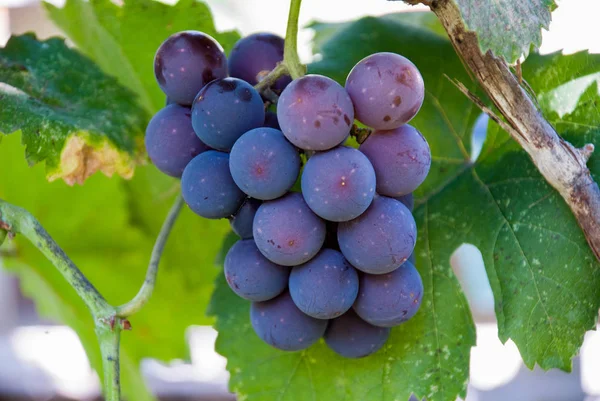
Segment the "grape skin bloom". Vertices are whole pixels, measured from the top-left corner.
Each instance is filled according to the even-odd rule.
[[[397,129],[386,131],[376,131],[367,138],[359,148],[369,159],[374,167],[377,179],[377,193],[392,197],[397,197],[411,193],[426,179],[431,165],[431,154],[429,146],[426,140],[420,132],[410,125],[405,125]]]
[[[330,321],[324,337],[326,343],[328,347],[341,356],[347,358],[361,358],[372,354],[379,350],[385,343],[389,337],[390,333],[390,328],[379,327],[370,324],[364,321],[351,309],[343,315]]]
[[[227,60],[222,48],[218,42],[209,35],[196,31],[183,31],[172,35],[163,42],[157,51],[154,61],[154,71],[156,79],[161,89],[168,97],[170,101],[183,105],[191,105],[198,92],[207,84],[213,80],[227,77]]]
[[[324,333],[327,327],[327,320],[315,319],[303,313],[297,308],[288,292],[285,292],[274,299],[264,302],[253,302],[250,308],[250,318],[252,326],[256,334],[266,343],[278,349],[286,351],[298,351],[308,348],[319,340]]]
[[[376,129],[387,130],[397,128],[411,120],[418,112],[424,100],[424,83],[420,72],[412,62],[404,57],[394,53],[383,52],[370,55],[356,64],[348,75],[345,86],[355,107],[356,119],[368,126]]]
[[[283,292],[287,286],[290,269],[273,263],[266,259],[259,251],[252,239],[238,241],[231,247],[226,256],[224,264],[224,273],[228,284],[235,293],[242,298],[252,301],[266,301],[273,298]]]
[[[253,224],[253,235],[259,249],[263,255],[273,262],[285,266],[295,266],[306,262],[316,255],[324,243],[326,226],[324,221],[314,214],[306,204],[300,193],[289,193],[284,196],[275,200],[264,202],[259,208],[255,216]]]
[[[172,104],[162,109],[156,113],[147,126],[145,138],[145,144],[148,155],[156,167],[164,173],[170,176],[180,178],[186,166],[194,157],[210,148],[203,143],[196,135],[191,124],[191,113],[189,108],[180,106],[176,104]]]
[[[358,150],[341,146],[328,151],[316,154],[310,157],[303,170],[301,182],[302,192],[307,203],[312,210],[322,218],[330,221],[339,222],[351,220],[361,215],[371,203],[375,194],[376,176],[373,167],[367,157]]]
[[[288,140],[301,149],[310,150],[325,150],[330,149],[340,144],[348,137],[354,118],[354,108],[346,90],[335,81],[327,77],[319,75],[307,75],[294,81],[286,87],[278,101],[277,114],[282,131]]]
[[[181,183],[182,195],[185,201],[194,212],[202,217],[214,219],[229,217],[237,212],[243,203],[246,196],[236,185],[231,176],[229,169],[229,154],[212,150],[208,150],[197,156],[188,164],[183,173]]]
[[[237,78],[226,78],[209,82],[198,94],[192,106],[192,125],[199,138],[210,147],[222,151],[229,151],[239,137],[249,130],[263,126],[265,116],[264,105],[260,95],[251,85]]]
[[[376,196],[370,206],[362,215],[355,219],[347,222],[339,223],[338,228],[338,240],[342,253],[354,267],[366,273],[375,274],[384,274],[393,271],[406,261],[413,251],[417,235],[415,220],[409,210],[400,202],[394,199],[382,196]]]
[[[413,264],[407,261],[399,269],[384,275],[373,275],[365,274],[360,276],[359,293],[357,299],[353,307],[358,316],[372,325],[383,327],[391,327],[396,326],[410,319],[416,314],[420,307],[423,295],[423,285],[421,277]]]
[[[340,252],[329,249],[323,249],[313,259],[302,265],[293,268],[289,279],[289,291],[294,302],[301,311],[312,317],[320,319],[330,319],[340,316],[351,308],[358,294],[358,275],[356,271],[346,260]]]
[[[280,131],[272,128],[262,127],[248,131],[237,140],[230,153],[230,168],[232,176],[238,187],[251,197],[263,200],[271,200],[282,196],[294,185],[300,172],[301,160],[296,148],[288,142]]]

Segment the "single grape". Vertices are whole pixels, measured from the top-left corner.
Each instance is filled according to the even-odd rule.
[[[286,351],[296,351],[308,348],[313,344],[317,342],[324,333],[327,327],[327,320],[315,319],[303,313],[297,308],[288,292],[284,293],[269,301],[252,303],[250,310],[250,317],[252,326],[257,335],[266,343],[278,349]]]
[[[376,275],[364,274],[360,276],[359,293],[353,308],[360,318],[373,325],[384,327],[391,327],[396,326],[408,320],[416,314],[421,304],[423,293],[423,283],[417,270],[410,262],[406,262],[401,267],[390,273],[382,275]]]
[[[413,251],[417,234],[415,221],[409,210],[400,202],[394,199],[376,195],[371,205],[362,215],[355,219],[347,222],[339,223],[338,228],[338,240],[342,253],[353,266],[366,273],[375,274],[383,274],[393,271],[406,261]]]
[[[266,259],[260,252],[252,239],[238,241],[231,247],[226,256],[224,264],[224,273],[228,284],[237,295],[245,299],[252,301],[266,301],[273,298],[281,293],[286,289],[290,272],[289,268],[277,265]]]
[[[382,52],[370,55],[362,60],[354,66],[347,78],[345,87],[349,94],[355,107],[356,119],[368,126],[376,129],[387,130],[397,128],[411,120],[417,114],[424,100],[424,84],[423,79],[419,71],[413,63],[404,57],[393,53]]]
[[[195,156],[209,149],[195,134],[192,127],[189,108],[180,106],[176,104],[172,104],[160,110],[150,121],[146,129],[145,144],[148,155],[156,167],[165,174],[175,177],[181,177],[185,167]]]
[[[230,225],[232,229],[237,235],[243,239],[248,239],[253,237],[252,229],[254,217],[258,208],[263,203],[259,200],[248,198],[244,202],[240,208],[230,219]]]
[[[411,193],[394,198],[398,200],[401,202],[412,212],[414,208],[414,198],[412,192]]]
[[[342,146],[323,152],[317,153],[310,157],[303,170],[301,182],[302,192],[309,207],[318,215],[324,219],[338,222],[351,220],[362,214],[368,207],[372,201],[375,193],[376,179],[375,172],[368,158],[358,150]]]
[[[301,161],[297,149],[288,142],[280,131],[272,128],[260,127],[247,132],[236,141],[230,153],[230,168],[232,176],[239,188],[254,199],[271,200],[282,196],[295,184],[300,171]]]
[[[182,195],[185,201],[194,212],[202,217],[215,219],[228,217],[237,212],[244,201],[245,195],[236,185],[231,176],[229,169],[229,154],[212,150],[209,150],[192,159],[183,172],[181,184]]]
[[[255,33],[239,40],[235,45],[230,54],[228,62],[229,70],[231,76],[244,80],[252,85],[258,84],[257,75],[265,75],[276,67],[277,64],[283,60],[284,48],[284,39],[277,35],[269,33]],[[291,77],[286,75],[278,79],[272,87],[274,90],[283,90],[291,81]]]
[[[255,216],[253,224],[253,235],[259,250],[270,260],[275,263],[286,266],[295,266],[306,262],[316,255],[324,243],[326,226],[324,221],[314,214],[306,204],[300,193],[289,193],[281,198],[263,203],[259,208]]]
[[[341,356],[347,358],[359,358],[367,356],[376,352],[384,345],[388,338],[391,330],[388,328],[375,326],[370,324],[359,318],[357,314],[351,309],[343,315],[335,319],[330,321],[324,336],[325,341],[329,348]]]
[[[397,197],[411,193],[426,179],[431,163],[431,153],[428,143],[418,130],[408,124],[396,129],[388,131],[376,131],[367,138],[359,148],[369,159],[374,167],[377,179],[377,192],[382,195]]]
[[[337,146],[347,138],[354,119],[354,109],[350,98],[343,87],[333,80],[327,77],[319,75],[307,75],[294,81],[286,87],[278,101],[277,114],[279,123],[286,138],[299,148],[307,150],[326,150]]]
[[[265,120],[263,126],[266,127],[275,128],[273,129],[281,130],[279,123],[277,119],[277,115],[276,113],[271,111],[267,111],[265,114]]]
[[[229,151],[237,139],[246,132],[263,125],[265,117],[264,106],[260,95],[251,85],[237,78],[225,78],[215,80],[204,86],[197,96],[192,106],[192,125],[199,138],[210,147],[224,151]]]
[[[227,77],[227,60],[222,48],[216,40],[210,36],[198,31],[183,31],[172,35],[163,42],[157,51],[154,61],[154,70],[156,79],[160,87],[170,100],[183,105],[190,105],[200,90],[212,80]]]
[[[299,266],[294,267],[289,278],[289,291],[294,302],[301,311],[312,317],[320,319],[330,319],[340,316],[352,307],[358,293],[358,275],[356,271],[346,260],[340,252],[329,249],[322,249],[316,256],[309,261]]]

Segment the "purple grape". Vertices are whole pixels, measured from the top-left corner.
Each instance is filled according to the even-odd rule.
[[[252,229],[254,217],[258,208],[263,203],[259,200],[248,198],[245,201],[238,211],[230,218],[230,225],[232,229],[237,235],[243,239],[248,239],[253,237]]]
[[[411,193],[426,179],[431,163],[431,153],[428,143],[418,130],[408,124],[396,129],[388,131],[374,131],[358,149],[368,157],[374,167],[377,179],[377,192],[382,195],[397,197]]]
[[[368,207],[372,201],[375,193],[376,179],[375,172],[368,158],[358,150],[342,146],[311,156],[306,164],[302,174],[301,186],[304,197],[310,208],[318,215],[324,219],[338,222],[351,220],[362,214]]]
[[[271,111],[267,111],[265,114],[265,120],[263,126],[273,128],[279,130],[281,130],[279,123],[277,119],[277,114]]]
[[[414,208],[414,199],[412,191],[410,194],[400,196],[395,198],[401,202],[412,212]]]
[[[154,70],[156,79],[160,87],[170,100],[183,105],[190,105],[200,90],[212,80],[227,77],[227,60],[222,48],[216,40],[210,36],[197,31],[184,31],[172,35],[161,44],[155,56],[154,63]]]
[[[237,139],[249,130],[262,126],[265,118],[264,105],[258,92],[246,82],[236,78],[226,78],[215,80],[204,86],[197,96],[192,106],[192,124],[196,133],[201,140],[212,148],[224,151],[229,151]]]
[[[424,100],[424,84],[422,76],[414,64],[404,57],[397,54],[384,52],[370,55],[362,60],[353,67],[346,81],[346,88],[355,107],[356,119],[368,126],[376,129],[387,130],[397,128],[411,120],[417,114]]]
[[[192,159],[183,172],[181,183],[182,195],[189,207],[197,214],[206,218],[226,218],[237,212],[244,201],[245,195],[236,185],[231,176],[229,169],[229,155],[218,151],[209,150]]]
[[[383,327],[391,327],[396,326],[408,320],[416,314],[421,304],[423,293],[423,283],[417,270],[410,262],[406,262],[401,267],[390,273],[383,275],[376,275],[364,274],[360,276],[359,293],[353,308],[360,318],[373,325]]]
[[[357,314],[351,309],[343,315],[335,319],[330,321],[324,337],[325,341],[329,348],[341,356],[347,358],[359,358],[367,356],[376,352],[384,345],[388,338],[391,330],[388,328],[375,326],[370,324],[359,318]]]
[[[160,110],[150,121],[146,129],[145,144],[148,155],[156,167],[165,174],[175,177],[181,177],[185,167],[195,156],[209,149],[195,134],[192,127],[189,108],[183,107],[176,104],[172,104]]]
[[[283,60],[284,50],[284,39],[274,34],[268,33],[256,33],[238,40],[230,54],[228,62],[229,70],[231,76],[244,80],[252,85],[258,84],[257,75],[262,74],[266,74],[275,68],[277,64]],[[291,81],[291,77],[287,76],[283,76],[276,81],[272,88],[276,90],[283,90]]]
[[[338,240],[342,253],[353,266],[366,273],[375,274],[383,274],[393,271],[406,261],[413,251],[417,236],[415,220],[409,210],[400,202],[394,199],[376,195],[371,205],[362,215],[355,219],[347,222],[339,223],[338,228]]]
[[[301,311],[312,317],[320,319],[330,319],[340,316],[352,307],[358,293],[358,275],[356,271],[346,260],[340,252],[329,249],[323,249],[312,259],[306,263],[293,268],[289,280],[289,291],[294,302]]]
[[[260,252],[252,239],[238,241],[231,247],[226,256],[224,264],[224,272],[227,282],[232,290],[240,297],[252,301],[266,301],[275,297],[280,294],[286,289],[290,272],[289,268],[277,265],[266,259]]]
[[[278,349],[286,351],[298,351],[309,347],[318,341],[325,331],[327,327],[327,320],[315,319],[301,312],[293,302],[288,291],[269,301],[252,303],[250,310],[250,317],[252,326],[257,335],[266,343]]]
[[[230,153],[230,170],[233,178],[240,189],[253,198],[265,200],[271,200],[282,196],[295,184],[300,171],[301,161],[297,149],[288,142],[280,131],[272,128],[260,127],[247,132],[236,141]]]
[[[278,102],[277,114],[279,123],[286,138],[299,148],[307,150],[325,150],[330,149],[340,144],[347,138],[354,119],[354,109],[350,98],[343,87],[328,77],[317,75],[307,75],[293,81],[283,92]]]
[[[324,221],[314,214],[306,204],[300,193],[289,193],[281,198],[263,203],[259,208],[255,216],[253,224],[253,234],[258,248],[265,257],[275,263],[286,266],[295,266],[306,262],[316,255],[324,243],[326,226]]]

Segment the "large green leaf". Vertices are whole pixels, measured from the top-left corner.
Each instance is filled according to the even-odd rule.
[[[178,182],[161,174],[152,166],[138,167],[135,177],[129,182],[97,175],[90,178],[85,186],[68,187],[62,182],[47,183],[41,166],[29,168],[20,155],[22,149],[16,136],[8,136],[0,147],[0,161],[11,169],[4,171],[0,180],[0,198],[23,207],[33,213],[90,280],[113,305],[124,303],[136,294],[143,281],[151,250],[156,236],[178,189]],[[185,329],[190,325],[212,323],[204,316],[217,270],[214,266],[214,258],[228,229],[227,222],[201,219],[185,207],[175,226],[162,258],[157,286],[149,304],[131,319],[133,330],[122,334],[123,383],[130,400],[142,401],[152,398],[145,392],[138,365],[142,358],[153,357],[165,360],[186,358],[188,353],[184,335]],[[29,242],[17,236],[15,257],[5,261],[22,280],[24,290],[34,301],[43,314],[71,326],[80,337],[95,368],[100,368],[100,357],[92,320],[86,307],[60,275]]]
[[[155,52],[161,43],[173,33],[184,30],[198,30],[213,36],[226,50],[231,49],[240,36],[237,32],[217,32],[209,9],[204,3],[196,0],[179,0],[173,7],[153,0],[126,0],[121,7],[108,0],[68,0],[62,9],[45,3],[51,18],[83,52],[95,61],[105,71],[114,76],[123,84],[138,94],[141,102],[148,111],[153,113],[164,106],[165,97],[156,83],[152,67]]]
[[[419,231],[416,253],[418,266],[426,289],[422,306],[416,317],[392,331],[392,337],[382,351],[359,361],[338,358],[321,343],[301,353],[279,352],[261,343],[253,333],[249,321],[247,303],[237,299],[220,277],[210,310],[217,316],[217,350],[228,358],[232,389],[243,399],[254,400],[372,400],[406,400],[412,392],[431,401],[449,401],[465,394],[470,350],[474,342],[474,330],[469,310],[449,263],[451,254],[461,243],[472,243],[481,250],[494,294],[500,339],[514,339],[528,367],[570,369],[572,356],[579,350],[585,331],[594,327],[600,302],[600,269],[574,218],[560,197],[543,179],[525,153],[498,126],[491,126],[483,152],[477,160],[470,159],[471,132],[479,111],[443,75],[456,78],[477,91],[447,39],[441,37],[426,16],[420,16],[425,23],[423,28],[415,27],[413,15],[365,18],[353,23],[315,25],[317,33],[315,49],[323,58],[308,70],[328,75],[342,83],[352,66],[362,58],[377,51],[397,52],[411,59],[422,72],[426,87],[425,103],[413,123],[428,139],[433,157],[430,175],[417,192],[416,218]],[[561,132],[574,141],[597,142],[598,125],[589,98],[582,98],[576,111],[557,124]],[[557,73],[566,55],[537,60],[548,74],[564,77],[558,87],[577,77]],[[526,77],[531,83],[548,81],[532,73]],[[322,31],[328,36],[324,39],[319,36]],[[599,62],[592,70],[600,70]]]
[[[66,46],[63,40],[55,38],[40,42],[31,34],[11,38],[5,48],[0,50],[0,137],[20,131],[27,159],[30,164],[45,162],[49,180],[61,178],[70,183],[82,182],[96,171],[101,171],[108,175],[115,173],[127,177],[132,176],[136,158],[140,158],[140,146],[147,115],[136,103],[133,93],[119,85],[115,79],[106,75],[90,60]]]

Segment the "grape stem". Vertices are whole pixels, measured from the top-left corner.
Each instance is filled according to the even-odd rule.
[[[358,127],[355,123],[353,125],[350,132],[350,136],[354,137],[357,140],[358,144],[361,144],[375,131],[369,128],[362,128]]]
[[[176,199],[165,220],[155,243],[151,256],[144,283],[135,297],[127,303],[117,307],[117,316],[123,318],[129,317],[140,310],[149,301],[154,289],[157,277],[160,260],[170,233],[179,215],[184,202],[180,193]]]
[[[269,88],[282,76],[288,74],[294,79],[300,78],[306,74],[306,66],[301,63],[297,50],[298,25],[298,21],[300,10],[302,0],[291,0],[284,48],[284,59],[271,71],[265,76],[255,85],[255,89],[261,93]]]
[[[104,378],[103,383],[103,393],[106,401],[120,401],[121,390],[120,381],[120,334],[122,330],[131,330],[131,324],[125,318],[140,310],[150,299],[155,285],[159,264],[166,242],[184,203],[182,198],[179,194],[164,222],[153,249],[145,281],[137,295],[129,302],[119,307],[115,307],[109,304],[101,294],[88,280],[85,276],[53,239],[34,216],[24,209],[0,199],[0,245],[6,237],[12,239],[18,234],[26,238],[51,262],[78,294],[92,314],[95,325],[95,331],[99,342],[103,365]]]

